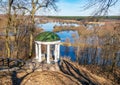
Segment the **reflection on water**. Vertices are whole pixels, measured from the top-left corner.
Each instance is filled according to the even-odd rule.
[[[72,38],[73,33],[78,39],[79,37],[78,32],[76,31],[62,31],[57,33],[60,37],[62,42],[65,42],[67,38],[68,39],[69,39],[72,44],[74,41],[73,36]]]
[[[77,24],[71,24],[65,23],[53,22],[55,23],[50,22],[48,23],[43,24],[39,24],[36,26],[43,28],[45,32],[46,31],[53,31],[55,25],[56,26],[80,26]]]
[[[55,25],[57,25],[57,26],[61,24],[57,23],[46,23],[44,24],[39,24],[38,26],[44,29],[44,31],[52,31]]]
[[[76,59],[75,55],[76,57],[75,52],[75,48],[71,46],[70,47],[64,46],[61,45],[60,50],[61,48],[60,53],[60,55],[64,57],[68,57],[73,61],[77,60]]]

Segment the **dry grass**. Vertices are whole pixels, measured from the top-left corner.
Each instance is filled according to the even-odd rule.
[[[3,17],[0,17],[0,31],[4,30],[3,29],[7,24],[7,18]]]
[[[88,70],[93,74],[95,74],[101,77],[105,77],[103,78],[110,80],[108,81],[112,81],[112,84],[117,85],[119,85],[120,83],[119,78],[120,80],[120,68],[115,68],[113,73],[109,71],[107,71],[109,68],[109,66],[107,67],[108,66],[104,67],[106,66],[102,67],[93,65],[87,65],[85,66],[87,69]]]
[[[92,73],[90,70],[83,66],[76,64],[78,63],[72,62],[71,61],[67,59],[66,61],[66,58],[64,62],[69,63],[68,66],[70,63],[70,67],[71,66],[73,67],[68,70],[68,69],[65,70],[73,73],[71,74],[75,76],[73,77],[77,79],[80,81],[84,80],[82,81],[86,82],[84,81],[89,81],[89,84],[91,82],[98,85],[112,85],[113,82],[111,80],[98,75],[96,73]],[[68,68],[69,66],[68,67],[67,64],[64,63],[63,67],[64,66]],[[96,70],[96,71],[99,69],[92,68],[92,70]],[[75,69],[72,69],[73,68]]]
[[[81,84],[73,80],[69,77],[68,77],[65,75],[59,72],[44,71],[42,72],[35,72],[26,77],[22,82],[21,85],[78,85]]]

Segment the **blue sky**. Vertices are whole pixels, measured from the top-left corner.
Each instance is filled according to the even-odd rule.
[[[86,1],[88,0],[59,0],[57,3],[58,8],[58,12],[54,13],[56,12],[52,12],[49,14],[48,15],[63,16],[88,16],[92,15],[96,7],[88,8],[90,9],[86,10],[83,9],[87,2]],[[109,14],[107,15],[120,15],[120,7],[119,3],[120,5],[120,0],[119,1],[115,6],[111,7],[110,11],[109,9]]]

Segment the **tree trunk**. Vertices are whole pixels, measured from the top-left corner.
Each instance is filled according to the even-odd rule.
[[[115,67],[116,67],[117,62],[116,59],[117,61],[117,56],[115,52],[114,56],[111,68],[111,72],[113,72]]]
[[[32,2],[32,9],[31,14],[32,12],[31,16],[32,22],[32,26],[30,28],[30,38],[29,47],[30,45],[29,53],[29,57],[31,57],[33,53],[32,50],[33,52],[33,34],[35,27],[34,28],[35,23],[34,18],[36,10],[35,6],[36,6],[34,2],[34,0]]]
[[[32,56],[33,44],[33,33],[31,31],[30,36],[30,43],[29,56],[31,57]]]
[[[8,30],[8,26],[6,29],[6,43],[5,41],[6,51],[7,57],[10,58],[10,52],[9,41]]]
[[[10,51],[9,42],[10,41],[9,36],[9,31],[11,23],[11,8],[13,1],[14,0],[9,0],[8,3],[8,20],[5,34],[6,36],[6,40],[5,44],[6,48],[7,56],[9,59],[11,55]]]

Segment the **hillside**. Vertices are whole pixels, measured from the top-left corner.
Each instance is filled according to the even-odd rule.
[[[54,64],[49,66],[50,67],[47,67],[43,66],[43,69],[41,71],[36,69],[32,70],[25,69],[25,67],[20,69],[21,70],[9,72],[0,72],[0,85],[112,85],[112,82],[109,80],[92,73],[84,67],[68,60],[65,59],[61,61],[59,65],[59,69],[55,70],[52,66],[54,66]]]

